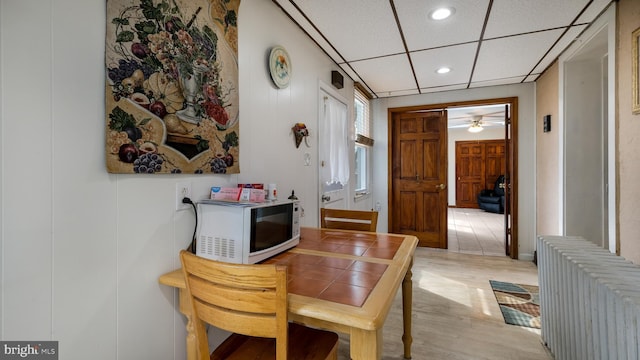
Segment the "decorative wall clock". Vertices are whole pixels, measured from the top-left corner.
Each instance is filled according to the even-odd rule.
[[[292,67],[290,59],[288,54],[285,49],[281,46],[276,46],[271,49],[269,57],[269,68],[271,77],[275,85],[279,88],[286,88],[289,84],[291,76],[292,71]]]

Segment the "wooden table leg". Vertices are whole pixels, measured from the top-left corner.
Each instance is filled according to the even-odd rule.
[[[404,332],[402,338],[404,346],[404,359],[411,359],[411,347],[413,339],[411,334],[412,318],[412,270],[413,260],[412,258],[404,278],[402,285],[403,309],[403,326]]]
[[[192,320],[192,316],[191,305],[188,293],[186,289],[179,289],[179,308],[181,313],[185,316],[187,320],[186,329],[187,333],[186,340],[186,350],[187,360],[197,360],[197,345],[196,340],[195,329],[194,324]]]
[[[382,357],[382,348],[383,342],[382,329],[372,330],[368,331],[362,329],[352,328],[350,336],[350,354],[351,360],[380,360]]]

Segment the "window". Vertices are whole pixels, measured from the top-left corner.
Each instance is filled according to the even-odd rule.
[[[358,90],[357,84],[354,93],[354,109],[355,113],[354,120],[356,139],[354,151],[355,151],[355,189],[356,197],[362,196],[369,193],[370,187],[371,165],[371,154],[373,143],[371,136],[371,128],[369,114],[369,100],[362,90]]]
[[[366,193],[368,189],[367,182],[368,178],[367,175],[368,151],[368,147],[356,143],[355,148],[355,187],[356,195],[362,195]]]

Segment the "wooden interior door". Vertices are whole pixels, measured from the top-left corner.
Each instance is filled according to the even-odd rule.
[[[456,202],[455,206],[461,208],[478,208],[477,197],[481,190],[485,188],[485,160],[484,156],[485,150],[485,146],[482,142],[476,141],[456,141]]]
[[[419,246],[447,248],[447,194],[446,190],[447,178],[447,123],[446,110],[422,112],[409,111],[393,113],[391,128],[392,134],[391,159],[390,232],[414,235],[419,239]]]
[[[500,175],[505,175],[506,169],[506,155],[505,151],[506,143],[504,138],[500,140],[490,140],[484,141],[485,149],[485,188],[492,189],[497,179]]]
[[[478,208],[477,197],[481,190],[486,189],[493,189],[496,179],[501,175],[505,175],[506,167],[505,139],[495,140],[456,141],[456,207],[461,208]]]

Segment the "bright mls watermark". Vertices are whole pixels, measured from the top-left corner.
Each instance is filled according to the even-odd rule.
[[[0,360],[27,359],[58,360],[58,341],[0,341]]]

